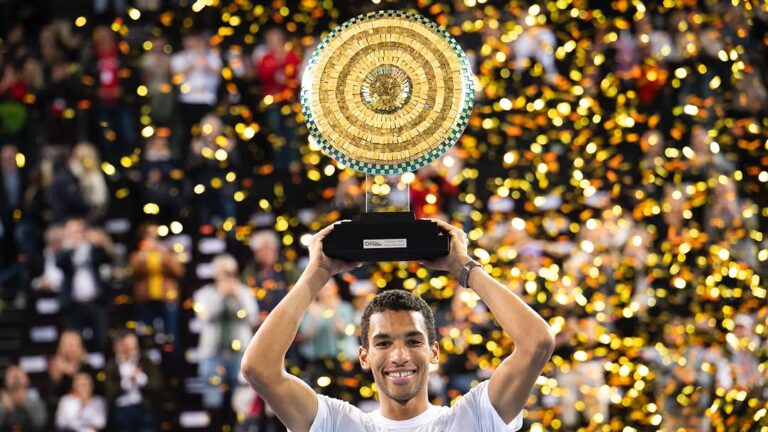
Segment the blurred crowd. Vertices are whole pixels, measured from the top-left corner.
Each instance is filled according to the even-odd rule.
[[[371,204],[382,208],[410,206],[418,217],[439,217],[465,228],[472,252],[486,270],[527,300],[557,331],[557,349],[527,405],[524,419],[529,430],[617,430],[768,431],[768,86],[768,5],[759,1],[663,0],[432,1],[192,0],[2,0],[0,8],[0,311],[24,311],[26,333],[40,312],[33,302],[46,296],[58,302],[56,349],[46,353],[44,372],[24,370],[24,350],[1,358],[0,430],[166,430],[208,426],[228,430],[283,430],[267,405],[247,388],[238,374],[241,354],[256,327],[294,284],[306,260],[309,235],[335,220],[352,217]],[[365,176],[339,165],[308,140],[297,97],[302,70],[320,39],[348,18],[384,7],[411,11],[436,21],[455,37],[471,59],[477,91],[473,117],[459,142],[431,166],[399,177]],[[459,288],[454,280],[409,262],[371,263],[328,284],[311,305],[287,360],[289,369],[320,392],[374,408],[376,389],[356,361],[359,316],[367,300],[380,289],[403,288],[422,294],[436,310],[442,364],[429,381],[434,404],[449,404],[483,378],[514,348],[474,293]],[[186,411],[206,412],[200,423]]]

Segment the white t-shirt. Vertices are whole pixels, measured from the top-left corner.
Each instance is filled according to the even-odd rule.
[[[505,424],[491,403],[487,391],[488,381],[484,381],[470,391],[452,407],[430,405],[425,412],[409,420],[398,421],[384,418],[378,410],[367,414],[349,403],[318,394],[318,411],[309,432],[472,432],[519,431],[522,427],[522,413],[518,414],[509,424]]]
[[[217,90],[219,83],[219,73],[222,67],[221,59],[217,53],[213,51],[191,52],[193,51],[184,50],[174,55],[171,59],[171,69],[174,74],[181,73],[189,68],[185,75],[179,98],[182,103],[215,105],[217,101]],[[207,62],[207,66],[203,64]]]

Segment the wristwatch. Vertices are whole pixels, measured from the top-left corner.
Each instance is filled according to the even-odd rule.
[[[476,267],[481,266],[478,262],[470,258],[470,261],[465,264],[462,269],[460,273],[458,282],[461,287],[469,288],[468,281],[471,270]]]

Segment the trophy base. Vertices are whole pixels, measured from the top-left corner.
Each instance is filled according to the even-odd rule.
[[[355,262],[432,260],[447,255],[449,251],[449,235],[434,222],[423,220],[416,220],[413,212],[387,212],[369,213],[361,213],[358,219],[337,224],[330,235],[323,240],[323,252],[330,257]]]

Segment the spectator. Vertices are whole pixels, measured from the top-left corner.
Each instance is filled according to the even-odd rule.
[[[253,333],[253,328],[258,322],[258,306],[249,288],[239,281],[237,261],[230,255],[217,255],[211,263],[213,270],[213,283],[204,286],[194,294],[195,311],[202,324],[198,348],[198,353],[200,364],[200,376],[204,379],[206,386],[203,396],[203,404],[214,419],[214,424],[227,423],[232,425],[231,412],[229,405],[232,394],[240,381],[240,364],[245,347]]]
[[[222,64],[218,52],[211,49],[203,35],[199,33],[187,33],[182,40],[183,50],[172,57],[170,65],[176,83],[180,84],[179,100],[180,104],[179,108],[182,118],[181,132],[180,136],[181,152],[178,156],[180,161],[186,161],[193,128],[206,114],[212,111],[218,100],[218,89]]]
[[[65,330],[60,334],[57,350],[53,357],[49,360],[48,367],[48,386],[45,392],[46,405],[52,418],[58,402],[60,398],[70,391],[75,374],[81,371],[88,371],[89,367],[86,362],[86,354],[80,334],[73,330]]]
[[[63,222],[68,218],[75,217],[82,217],[94,222],[105,214],[109,200],[109,192],[101,168],[101,159],[96,148],[91,143],[80,143],[74,147],[66,163],[58,162],[54,168],[54,178],[49,199],[51,203],[54,221]]]
[[[247,285],[258,290],[259,308],[262,320],[285,296],[288,290],[288,277],[285,272],[280,259],[281,251],[280,239],[274,231],[266,230],[259,230],[252,235],[249,243],[253,256],[253,260],[247,263],[243,272],[243,277]]]
[[[234,194],[236,190],[236,178],[229,174],[238,170],[239,158],[235,148],[237,144],[230,127],[225,127],[222,119],[210,112],[201,119],[201,135],[192,140],[188,171],[192,181],[198,203],[195,207],[198,211],[198,225],[215,224],[221,221],[236,217],[236,204],[234,198]]]
[[[253,55],[253,60],[262,88],[263,101],[266,106],[264,114],[271,133],[271,142],[275,153],[274,160],[277,173],[296,172],[299,168],[298,164],[300,159],[295,131],[295,123],[288,114],[283,112],[286,107],[295,100],[298,84],[296,79],[298,75],[298,67],[301,62],[300,58],[286,46],[285,32],[278,28],[273,28],[266,31],[264,44],[256,48]]]
[[[77,107],[77,103],[82,97],[82,86],[80,86],[74,73],[77,66],[62,58],[50,66],[50,79],[46,81],[44,87],[41,91],[41,98],[45,108],[42,115],[48,142],[59,145],[73,146],[78,141],[79,135],[78,125],[74,115],[72,115]]]
[[[55,423],[57,430],[65,432],[88,432],[102,429],[106,426],[107,414],[107,406],[105,400],[100,396],[94,395],[94,382],[90,374],[86,372],[77,372],[74,377],[71,392],[62,397],[58,405],[55,418]]]
[[[124,89],[131,86],[126,82],[129,77],[122,71],[125,66],[122,59],[119,44],[113,31],[108,26],[99,26],[94,30],[93,53],[91,72],[96,78],[96,104],[99,133],[99,146],[103,157],[113,163],[117,163],[121,157],[131,152],[138,145],[135,121],[129,101],[133,93],[129,93]]]
[[[411,208],[413,208],[416,218],[437,217],[445,214],[447,203],[450,199],[458,194],[459,188],[438,172],[431,166],[427,166],[417,172],[415,179],[410,186],[410,196]]]
[[[739,314],[734,317],[734,327],[733,334],[735,337],[731,345],[731,365],[733,372],[735,388],[742,391],[755,393],[760,381],[759,361],[755,354],[759,350],[761,342],[754,332],[755,323],[753,317],[747,314]]]
[[[81,219],[69,219],[65,226],[65,237],[62,250],[57,257],[57,265],[62,271],[64,275],[60,297],[62,311],[66,318],[66,325],[81,331],[87,327],[92,335],[92,342],[95,348],[101,351],[105,350],[107,343],[106,335],[108,304],[111,299],[106,282],[106,275],[111,259],[107,252],[104,237],[86,229],[86,223]]]
[[[146,334],[154,334],[157,342],[170,344],[176,346],[179,340],[177,328],[179,293],[179,279],[184,275],[184,268],[177,255],[166,246],[158,237],[158,225],[148,224],[141,228],[141,237],[137,250],[131,254],[130,264],[134,285],[134,301],[138,320],[145,328],[142,332]]]
[[[23,239],[20,238],[21,230],[21,224],[18,220],[21,206],[25,183],[22,171],[18,167],[16,160],[18,148],[14,145],[10,144],[0,148],[0,200],[0,241],[2,245],[0,256],[0,295],[12,298],[23,294],[22,288],[23,266],[18,257]]]
[[[165,36],[156,36],[151,39],[151,49],[141,56],[140,64],[142,79],[148,90],[149,103],[152,119],[157,126],[169,126],[175,113],[175,97],[171,83],[171,65],[170,46]]]
[[[159,397],[163,387],[159,368],[147,357],[140,350],[138,338],[134,332],[120,331],[113,340],[113,348],[115,356],[106,366],[106,379],[105,383],[107,399],[111,408],[110,422],[112,430],[128,432],[148,432],[157,430],[158,410]]]
[[[538,10],[538,5],[534,11],[532,6],[528,14],[521,15],[520,24],[523,28],[523,32],[514,43],[513,50],[515,57],[515,70],[521,71],[531,66],[531,57],[534,57],[542,66],[545,72],[544,76],[549,83],[554,83],[559,75],[554,59],[554,52],[557,42],[553,31],[546,26],[537,24],[538,12],[534,14],[529,14]]]
[[[0,65],[0,96],[0,137],[12,137],[21,138],[28,119],[29,113],[23,101],[28,92],[28,88],[23,79],[22,66],[18,61],[13,61]]]
[[[49,290],[47,291],[59,292],[64,278],[64,274],[56,264],[56,257],[61,252],[66,232],[64,228],[60,226],[54,225],[49,227],[45,234],[45,247],[43,251],[43,268],[41,274],[32,280],[32,287],[36,289]]]
[[[299,351],[309,363],[307,369],[309,373],[309,384],[314,385],[320,376],[338,377],[341,373],[339,366],[342,361],[355,358],[357,345],[354,341],[354,311],[350,303],[341,299],[337,282],[332,277],[318,293],[303,318],[298,333],[301,340]],[[334,384],[330,391],[339,392],[338,382]]]
[[[174,171],[177,165],[173,159],[173,155],[169,146],[169,140],[167,136],[169,129],[161,128],[148,140],[138,165],[138,171],[133,173],[136,181],[140,183],[139,192],[142,202],[153,203],[158,205],[157,222],[168,223],[178,219],[183,207],[183,186],[181,180],[175,177]]]
[[[30,387],[29,379],[25,371],[16,365],[6,367],[4,378],[4,385],[0,392],[0,430],[19,431],[44,431],[47,420],[47,413],[44,403],[35,389]]]

